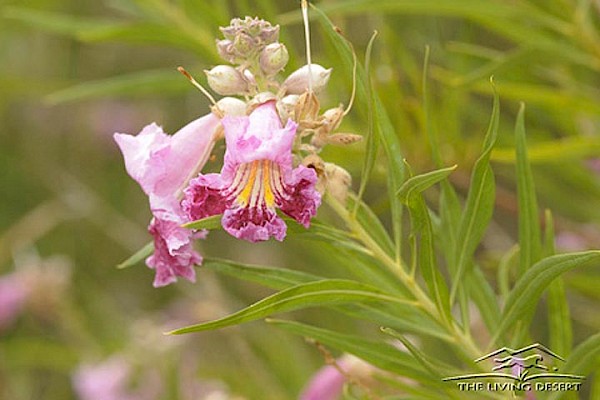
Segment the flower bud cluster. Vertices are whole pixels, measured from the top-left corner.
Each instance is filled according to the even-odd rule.
[[[327,110],[321,113],[321,105],[317,95],[325,89],[331,76],[332,69],[314,63],[302,66],[285,77],[279,78],[289,60],[288,50],[279,40],[279,26],[257,18],[245,17],[244,19],[236,18],[231,21],[229,26],[220,28],[224,38],[216,41],[218,53],[230,65],[218,65],[206,72],[208,84],[213,91],[225,97],[213,107],[213,112],[219,116],[249,114],[256,108],[267,101],[276,100],[277,109],[282,120],[293,119],[298,125],[296,135],[295,150],[304,158],[308,157],[314,160],[323,147],[329,144],[338,145],[345,145],[353,143],[361,139],[361,135],[335,132],[339,127],[346,112],[341,105]],[[341,168],[333,164],[322,162],[320,169],[311,163],[317,172],[320,181],[319,188],[330,192],[341,201],[345,198],[350,181],[349,175]],[[243,100],[229,96],[244,96]]]

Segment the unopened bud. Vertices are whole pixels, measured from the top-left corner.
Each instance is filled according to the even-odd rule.
[[[261,92],[257,94],[256,94],[248,104],[248,111],[249,113],[253,111],[256,107],[269,101],[276,101],[277,99],[276,95],[271,92]]]
[[[293,72],[283,83],[283,87],[287,94],[300,94],[308,90],[309,84],[309,70],[308,65],[306,65]],[[310,69],[312,81],[312,90],[317,93],[325,87],[328,82],[332,69],[327,69],[317,64],[311,64]]]
[[[278,43],[273,43],[266,46],[262,51],[259,58],[260,66],[263,72],[268,76],[273,75],[277,73],[283,69],[287,63],[289,59],[289,55],[285,45]]]
[[[246,59],[250,58],[254,53],[255,55],[258,48],[258,44],[252,37],[248,35],[243,33],[239,33],[234,39],[232,45],[234,54],[238,57],[242,59]]]
[[[239,99],[231,97],[224,97],[218,101],[215,106],[219,112],[220,111],[222,115],[221,117],[228,116],[246,116],[246,103]]]
[[[223,40],[217,40],[216,44],[218,53],[222,59],[223,58],[226,61],[233,63],[235,59],[233,48],[233,43],[231,40],[225,39]]]
[[[248,92],[249,84],[242,74],[238,70],[231,66],[219,65],[209,71],[205,70],[209,86],[217,93],[224,96],[242,94]]]

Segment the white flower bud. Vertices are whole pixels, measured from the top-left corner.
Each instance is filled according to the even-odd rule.
[[[259,58],[260,66],[263,72],[268,76],[273,75],[277,73],[283,69],[287,63],[289,59],[289,55],[285,45],[277,42],[267,45],[262,51]]]
[[[293,72],[283,83],[283,87],[287,94],[300,94],[308,90],[309,72],[308,64]],[[310,69],[312,80],[312,89],[316,94],[325,87],[328,82],[332,69],[327,69],[317,64],[311,64]]]
[[[209,71],[205,70],[209,86],[217,93],[225,96],[229,95],[244,94],[248,92],[249,84],[242,74],[238,70],[231,66],[219,65]]]
[[[231,97],[225,97],[216,102],[216,107],[222,112],[223,116],[246,116],[246,103],[239,99]]]

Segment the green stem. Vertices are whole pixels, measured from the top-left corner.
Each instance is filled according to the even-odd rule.
[[[373,256],[379,260],[390,269],[410,292],[418,302],[420,307],[451,334],[458,349],[467,359],[471,361],[477,358],[481,355],[481,351],[475,343],[468,332],[463,332],[458,325],[453,321],[449,321],[441,315],[435,304],[417,283],[414,278],[406,269],[401,260],[392,259],[379,245],[370,235],[358,220],[340,203],[335,199],[330,196],[326,196],[326,201],[339,217],[343,219],[347,226],[352,232],[373,254]]]

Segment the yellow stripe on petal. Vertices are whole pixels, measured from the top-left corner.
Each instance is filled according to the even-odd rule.
[[[263,160],[263,175],[264,199],[266,204],[268,208],[274,207],[275,199],[273,191],[271,187],[271,172],[272,168],[271,166],[272,162],[268,160]]]
[[[245,183],[245,184],[243,189],[239,195],[237,196],[236,201],[243,207],[247,206],[254,186],[254,182],[256,178],[257,170],[260,161],[255,161],[251,163],[249,178]]]

